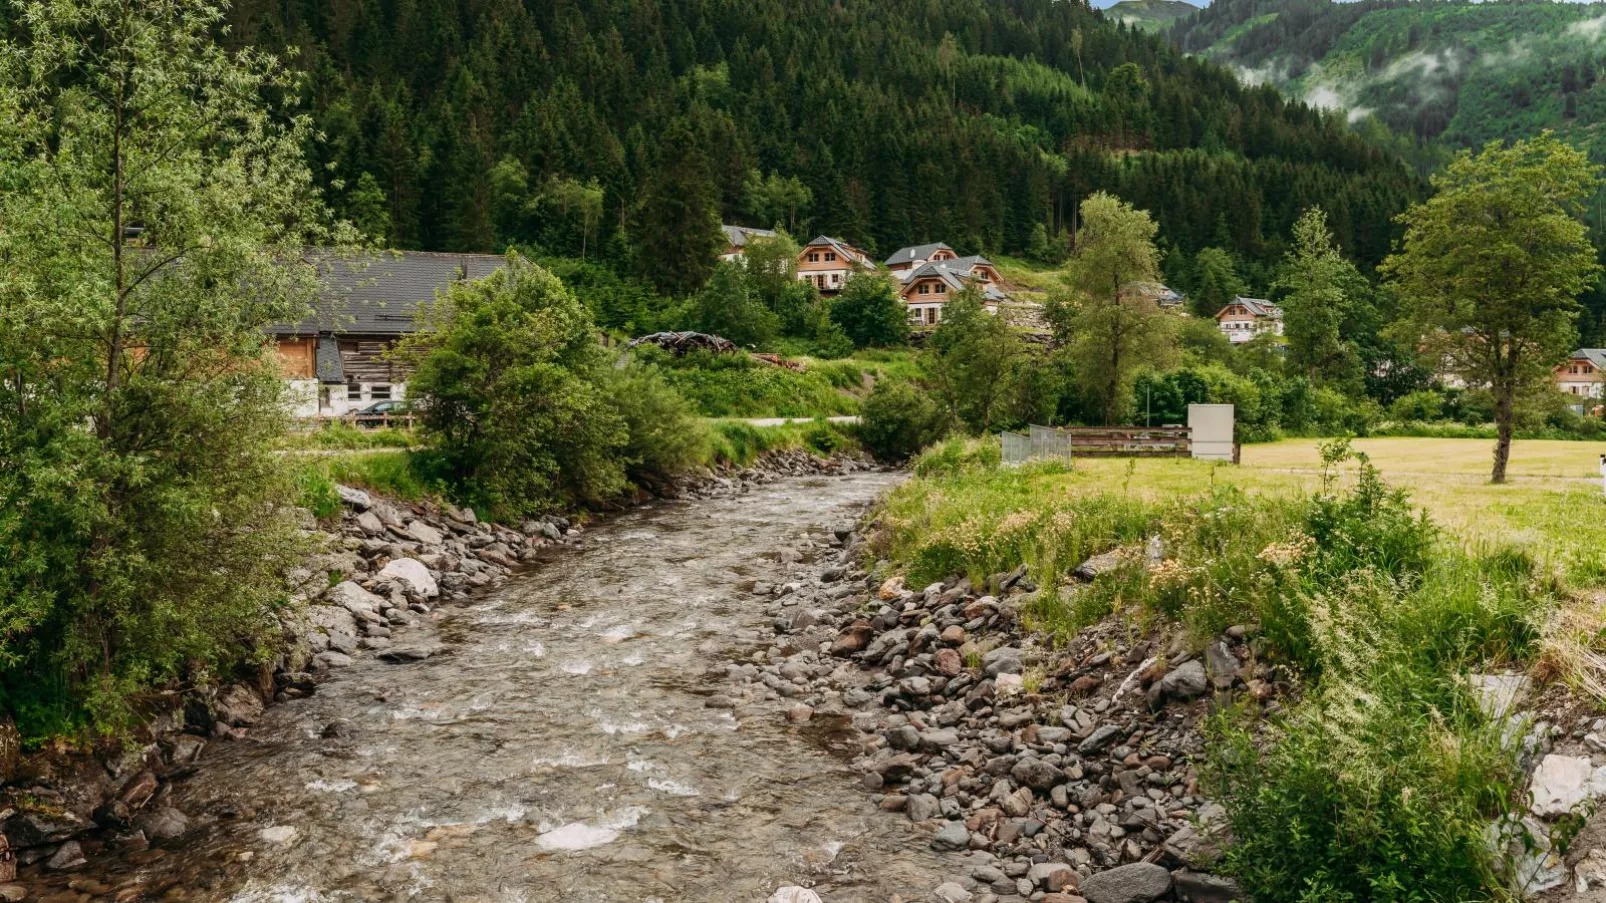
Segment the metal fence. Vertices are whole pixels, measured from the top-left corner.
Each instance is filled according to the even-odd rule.
[[[1064,431],[1030,424],[1027,433],[1004,432],[1001,437],[1002,449],[1002,463],[1007,466],[1015,466],[1031,460],[1058,460],[1069,464],[1072,459],[1072,437]]]

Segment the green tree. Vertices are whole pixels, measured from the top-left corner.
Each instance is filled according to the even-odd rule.
[[[973,431],[986,433],[1008,418],[1022,385],[1024,372],[1030,365],[1025,344],[1003,318],[987,312],[976,289],[968,288],[943,304],[943,319],[929,339],[921,360],[930,382],[946,408],[950,421],[963,424]]]
[[[658,144],[660,155],[643,188],[639,209],[631,231],[639,272],[665,292],[688,293],[700,288],[712,275],[723,240],[718,213],[718,192],[709,169],[708,161],[691,130],[679,119],[667,129]]]
[[[943,435],[948,422],[942,410],[928,393],[906,380],[883,379],[876,384],[863,406],[858,434],[865,448],[879,460],[890,463],[899,463],[910,458]]]
[[[608,362],[587,309],[549,272],[510,253],[506,266],[484,280],[454,283],[431,313],[429,324],[406,342],[401,354],[416,366],[409,385],[437,463],[464,495],[500,517],[516,517],[563,506],[606,499],[625,488],[625,451],[631,440],[628,425],[599,383]]]
[[[899,297],[896,285],[890,277],[867,271],[853,273],[830,304],[830,317],[857,347],[887,347],[907,343],[909,332],[907,308]]]
[[[1161,260],[1153,239],[1158,229],[1147,213],[1101,191],[1081,204],[1081,225],[1066,279],[1045,303],[1045,315],[1058,340],[1069,349],[1075,379],[1086,395],[1100,405],[1106,424],[1117,424],[1127,412],[1132,380],[1141,369],[1163,367],[1175,354],[1174,318],[1149,298],[1123,289],[1131,283],[1156,281]]]
[[[798,228],[799,216],[806,213],[813,200],[813,191],[796,176],[782,176],[775,172],[763,177],[756,171],[750,171],[746,176],[743,187],[744,205],[749,213],[767,226],[781,224],[789,231],[795,232]]]
[[[751,297],[775,315],[778,330],[788,335],[809,336],[816,331],[815,325],[820,315],[818,295],[812,283],[796,278],[796,263],[799,252],[798,244],[783,230],[774,237],[757,237],[750,240],[739,262]]]
[[[1194,258],[1189,299],[1191,309],[1195,316],[1213,318],[1234,298],[1245,294],[1247,287],[1237,271],[1236,263],[1231,253],[1222,248],[1212,246],[1200,250]]]
[[[1548,379],[1550,367],[1566,357],[1575,339],[1576,297],[1596,280],[1600,268],[1579,215],[1600,184],[1600,169],[1581,152],[1548,134],[1508,146],[1491,144],[1475,155],[1463,151],[1434,182],[1437,193],[1399,217],[1407,229],[1400,250],[1383,264],[1399,288],[1406,327],[1428,354],[1473,386],[1487,386],[1494,396],[1497,437],[1491,480],[1505,483],[1517,397]]]
[[[298,550],[287,475],[273,447],[284,425],[278,358],[262,338],[265,326],[303,317],[316,290],[316,268],[303,259],[303,248],[351,241],[350,229],[335,227],[319,199],[302,149],[312,143],[311,123],[291,107],[262,99],[298,97],[297,82],[264,53],[228,53],[213,42],[223,12],[202,0],[134,4],[117,0],[44,0],[15,8],[0,59],[0,328],[0,547],[0,700],[30,736],[84,727],[109,732],[131,723],[130,694],[177,677],[224,673],[257,653],[283,595],[283,574]]]
[[[1353,312],[1352,293],[1365,282],[1353,265],[1343,257],[1329,230],[1324,210],[1312,206],[1293,226],[1293,245],[1287,253],[1276,287],[1287,293],[1281,299],[1290,365],[1303,371],[1314,382],[1356,382],[1359,376],[1358,361],[1353,346],[1342,339],[1342,328]]]
[[[712,277],[694,299],[690,313],[695,328],[700,331],[722,336],[741,346],[764,347],[773,342],[779,330],[779,318],[753,293],[744,261],[720,263]]]

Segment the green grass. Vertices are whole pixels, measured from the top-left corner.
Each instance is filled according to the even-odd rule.
[[[668,382],[689,401],[700,416],[716,418],[758,418],[856,415],[875,381],[884,378],[909,379],[915,375],[917,366],[911,349],[861,351],[846,359],[797,358],[801,371],[776,366],[737,355],[690,354],[680,359],[656,357]]]
[[[388,448],[408,448],[418,443],[413,430],[390,428],[366,429],[335,421],[321,423],[312,429],[287,433],[281,443],[283,448],[301,450],[354,450]]]

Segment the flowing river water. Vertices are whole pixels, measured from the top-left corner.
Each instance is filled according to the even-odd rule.
[[[422,662],[396,666],[366,658],[333,676],[313,697],[274,707],[246,740],[209,744],[198,773],[177,785],[172,801],[199,825],[159,858],[96,859],[90,873],[114,887],[136,873],[165,899],[236,901],[762,901],[780,884],[819,883],[827,903],[919,898],[941,878],[943,861],[900,815],[881,811],[858,787],[847,761],[856,747],[837,721],[788,724],[781,701],[709,708],[709,695],[732,693],[722,666],[751,657],[769,634],[767,605],[749,592],[754,581],[777,579],[776,550],[824,539],[895,478],[881,474],[791,479],[730,498],[655,504],[615,517],[485,597],[437,611],[437,630],[448,651]]]

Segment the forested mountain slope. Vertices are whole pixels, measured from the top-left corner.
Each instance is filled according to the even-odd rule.
[[[1322,0],[1218,0],[1211,7],[1174,25],[1169,36],[1184,50],[1230,65],[1252,82],[1274,84],[1309,103],[1346,110],[1354,121],[1372,114],[1396,133],[1441,140],[1452,147],[1474,147],[1495,139],[1528,136],[1548,128],[1593,151],[1606,152],[1601,130],[1606,117],[1606,5],[1550,2],[1466,2],[1462,0],[1370,0],[1343,4]]]
[[[1185,0],[1123,0],[1107,8],[1107,14],[1118,21],[1146,30],[1154,30],[1167,27],[1176,20],[1193,14],[1199,7]]]
[[[677,237],[712,218],[838,235],[880,254],[911,241],[941,239],[971,251],[1017,252],[1069,223],[1078,200],[1102,187],[1154,212],[1165,240],[1189,252],[1216,243],[1254,260],[1272,260],[1295,217],[1313,203],[1327,207],[1339,240],[1366,262],[1380,258],[1395,231],[1389,220],[1422,186],[1404,166],[1346,131],[1341,121],[1286,101],[1272,87],[1242,87],[1229,72],[1108,20],[1079,3],[1044,0],[571,0],[242,0],[232,9],[229,40],[281,51],[292,46],[311,75],[310,100],[328,142],[319,149],[338,206],[400,247],[480,251],[519,240],[562,255],[591,250],[634,259],[673,288]]]

